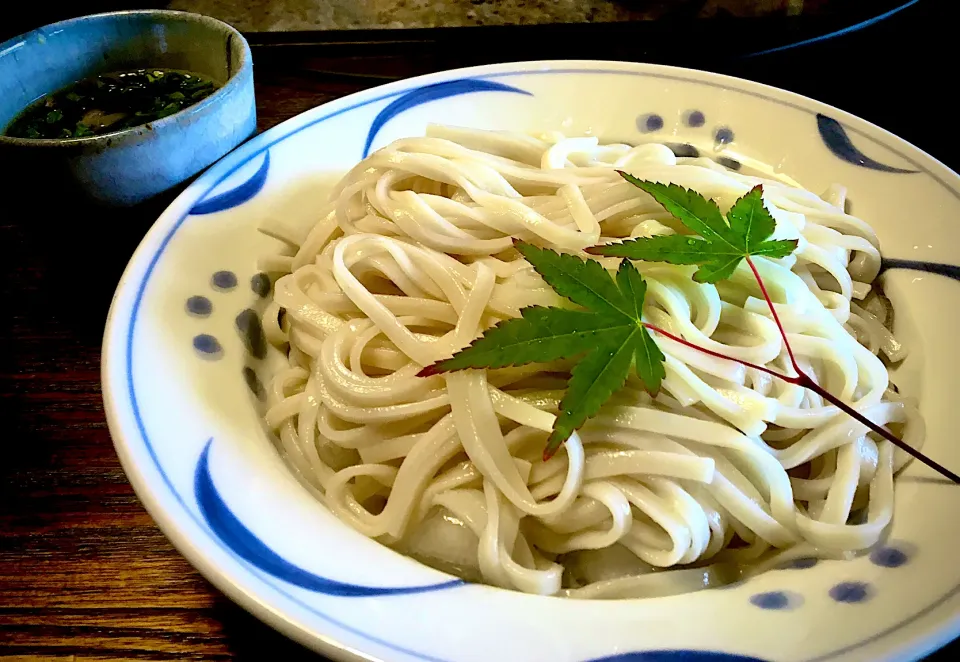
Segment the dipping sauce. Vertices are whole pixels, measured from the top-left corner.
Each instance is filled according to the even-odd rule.
[[[3,132],[10,137],[34,139],[57,139],[93,136],[139,126],[171,115],[198,102],[213,93],[218,87],[211,81],[190,72],[162,69],[142,69],[133,71],[105,74],[83,80],[57,92],[44,97],[26,109]]]

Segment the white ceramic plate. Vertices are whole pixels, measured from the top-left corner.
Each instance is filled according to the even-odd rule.
[[[916,462],[899,478],[895,522],[887,546],[857,560],[801,563],[728,588],[659,599],[593,602],[536,597],[458,581],[372,542],[336,520],[288,472],[261,424],[257,393],[270,370],[252,313],[264,305],[264,281],[256,272],[257,257],[278,247],[255,230],[264,218],[311,219],[339,175],[373,149],[401,136],[421,135],[428,121],[509,130],[553,129],[626,141],[654,138],[694,147],[732,164],[761,161],[817,192],[836,181],[847,185],[854,212],[877,228],[886,258],[937,263],[933,265],[891,262],[884,287],[896,306],[896,332],[913,349],[898,382],[922,398],[930,454],[949,467],[960,469],[960,448],[953,434],[959,427],[956,325],[960,285],[930,268],[956,278],[960,261],[960,177],[910,144],[860,119],[807,98],[737,79],[682,69],[624,63],[563,61],[500,65],[447,72],[388,85],[325,104],[257,137],[213,167],[176,200],[147,234],[122,277],[107,323],[103,352],[103,388],[112,436],[125,469],[143,503],[179,550],[222,591],[279,630],[336,659],[584,662],[592,660],[871,660],[916,658],[960,634],[960,490]]]

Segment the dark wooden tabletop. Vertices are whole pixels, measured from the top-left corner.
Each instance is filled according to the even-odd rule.
[[[0,212],[0,550],[0,659],[147,660],[186,659],[319,660],[252,617],[213,588],[173,549],[138,502],[118,463],[105,423],[100,388],[100,345],[104,321],[114,287],[137,242],[174,193],[132,210],[109,212],[58,205],[55,195],[23,201],[16,191],[6,191]],[[548,33],[535,33],[523,50],[508,36],[494,40],[480,33],[422,33],[399,43],[365,43],[345,38],[254,38],[259,122],[261,131],[316,105],[390,79],[467,64],[544,57],[612,57],[695,65],[737,74],[803,92],[841,106],[891,129],[957,168],[957,138],[943,133],[949,109],[939,107],[938,45],[947,43],[947,29],[928,25],[922,12],[910,18],[924,25],[870,28],[865,34],[765,58],[723,58],[731,49],[708,43],[691,56],[671,55],[669,39],[635,40],[632,51],[600,31],[578,38],[578,52],[563,51]],[[889,66],[906,65],[908,87],[891,85]]]
[[[136,244],[172,195],[124,213],[64,209],[59,219],[39,208],[0,212],[0,300],[7,302],[0,313],[0,409],[6,422],[0,434],[5,451],[0,462],[0,659],[149,660],[185,659],[318,660],[315,656],[271,630],[216,591],[175,551],[137,500],[120,466],[105,423],[100,387],[100,347],[104,322],[113,289]],[[258,76],[259,129],[265,129],[304,110],[371,84],[367,82],[309,81],[279,74]]]

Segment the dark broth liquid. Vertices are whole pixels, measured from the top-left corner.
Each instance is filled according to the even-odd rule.
[[[56,139],[85,137],[118,131],[148,123],[173,114],[196,103],[213,93],[217,88],[213,82],[193,73],[163,69],[141,69],[133,71],[105,74],[83,80],[55,93],[46,96],[26,109],[7,127],[5,134],[11,137],[35,139]]]

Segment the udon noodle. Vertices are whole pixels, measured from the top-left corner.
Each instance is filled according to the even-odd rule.
[[[621,180],[615,167],[644,179],[681,184],[715,200],[723,211],[758,182],[777,225],[774,237],[800,240],[795,254],[780,260],[755,259],[803,369],[827,389],[915,447],[923,442],[923,424],[915,406],[891,385],[886,364],[901,360],[906,352],[890,332],[890,304],[872,285],[881,265],[877,239],[869,224],[844,212],[845,189],[835,185],[820,197],[793,184],[728,169],[707,158],[679,158],[664,144],[602,144],[594,137],[513,134],[434,126],[425,137],[400,139],[363,160],[339,182],[312,228],[287,227],[280,218],[262,228],[289,248],[264,258],[261,267],[280,275],[263,319],[267,337],[289,360],[269,384],[266,419],[290,468],[337,516],[363,534],[424,562],[475,581],[537,594],[600,598],[660,595],[721,583],[736,569],[788,548],[806,554],[835,554],[866,549],[879,541],[894,512],[893,477],[908,457],[812,392],[654,335],[666,357],[664,389],[653,399],[635,377],[549,461],[540,460],[573,360],[417,378],[420,368],[451,355],[498,321],[517,316],[525,305],[559,305],[560,300],[511,246],[513,237],[574,255],[601,242],[684,231],[648,194]],[[692,281],[693,267],[641,262],[636,264],[648,283],[645,320],[704,348],[788,373],[790,368],[779,333],[746,265],[716,286]],[[600,258],[612,271],[620,260]]]

